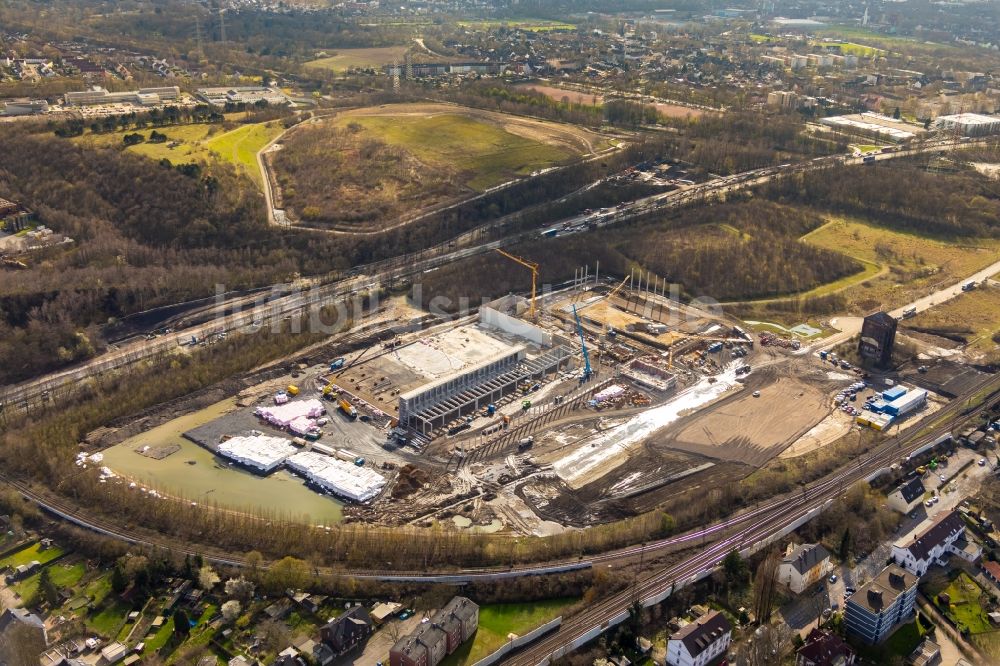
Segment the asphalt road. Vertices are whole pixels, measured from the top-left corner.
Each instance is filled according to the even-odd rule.
[[[210,321],[149,340],[139,339],[126,343],[82,364],[5,388],[0,395],[0,408],[28,411],[34,404],[63,398],[71,394],[80,383],[93,376],[100,376],[153,357],[172,353],[180,344],[194,337],[200,340],[216,334],[240,330],[255,324],[263,325],[294,316],[345,297],[357,291],[368,290],[442,266],[460,259],[517,243],[531,236],[533,232],[510,236],[460,249],[449,250],[460,242],[471,239],[491,224],[465,233],[454,240],[426,252],[427,258],[402,257],[356,268],[355,276],[327,284],[320,278],[301,280],[295,285],[275,285],[292,292],[257,306],[249,296],[238,300],[249,308],[214,318]],[[561,222],[563,226],[574,226],[591,221],[601,225],[613,224],[646,214],[652,210],[673,208],[764,183],[791,173],[822,168],[836,163],[860,164],[862,159],[830,156],[805,162],[758,169],[635,200],[605,217],[596,214],[577,216]],[[968,147],[969,143],[944,142],[924,145],[916,149],[882,154],[875,157],[880,161],[926,152]],[[223,312],[233,304],[225,304],[217,309]]]

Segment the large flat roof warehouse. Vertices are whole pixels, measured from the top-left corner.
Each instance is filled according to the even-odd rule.
[[[961,113],[959,114],[942,116],[936,119],[934,127],[944,130],[958,130],[965,136],[981,136],[1000,132],[1000,117],[971,113]]]
[[[297,449],[285,438],[260,435],[233,437],[221,443],[218,448],[218,453],[225,457],[264,473],[268,473],[278,468],[291,455],[295,453]]]
[[[860,114],[833,116],[821,119],[820,123],[834,128],[877,136],[881,138],[893,141],[903,141],[911,139],[924,131],[921,127],[897,121],[890,117],[869,112],[865,112]]]
[[[384,487],[386,482],[385,478],[373,470],[348,463],[332,457],[313,452],[298,452],[287,459],[288,469],[303,476],[312,483],[333,493],[358,502],[365,502],[375,497]]]

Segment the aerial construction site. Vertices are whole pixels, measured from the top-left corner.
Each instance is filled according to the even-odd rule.
[[[324,524],[345,520],[388,525],[444,526],[448,529],[545,535],[647,512],[691,488],[715,488],[749,474],[775,458],[802,455],[867,427],[906,427],[906,420],[862,414],[850,404],[868,388],[850,364],[813,352],[804,337],[756,331],[720,311],[670,299],[660,278],[638,273],[612,279],[599,276],[596,269],[581,268],[576,279],[558,290],[501,297],[460,318],[431,318],[401,298],[384,318],[422,322],[373,337],[356,337],[349,348],[331,343],[334,354],[284,368],[203,411],[175,420],[176,443],[167,445],[155,431],[137,433],[104,452],[109,471],[149,491],[228,506],[262,508]],[[915,390],[904,402],[922,410],[935,409],[943,399]],[[172,476],[156,469],[173,455],[188,467]],[[537,277],[539,265],[503,252]],[[886,399],[898,400],[907,389],[897,386]],[[211,454],[210,470],[195,449]]]

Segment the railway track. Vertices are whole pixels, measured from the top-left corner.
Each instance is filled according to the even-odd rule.
[[[721,537],[696,554],[682,562],[639,576],[634,585],[588,607],[580,613],[565,619],[558,629],[537,642],[506,658],[501,663],[517,666],[539,666],[578,647],[626,618],[630,608],[637,601],[647,606],[660,601],[679,587],[690,584],[707,575],[734,549],[749,554],[767,547],[772,541],[820,512],[855,482],[873,477],[902,457],[923,449],[975,417],[978,408],[962,415],[966,399],[986,389],[990,390],[989,399],[994,399],[1000,391],[1000,377],[987,377],[964,396],[914,426],[915,434],[888,440],[866,456],[796,493],[752,512],[753,522],[741,521],[743,526],[726,536]],[[926,421],[940,422],[947,419],[948,423],[939,425],[922,435],[919,428]]]
[[[434,571],[328,568],[316,569],[320,575],[349,575],[354,577],[387,581],[412,581],[466,583],[554,573],[627,563],[637,559],[652,560],[657,557],[702,546],[706,549],[682,563],[666,569],[670,581],[684,580],[687,562],[711,567],[718,563],[716,544],[724,543],[723,556],[735,547],[743,549],[774,533],[775,525],[782,526],[830,502],[856,481],[867,478],[890,465],[902,455],[921,448],[973,417],[967,414],[951,419],[963,410],[967,398],[989,388],[992,398],[1000,389],[1000,376],[983,379],[963,397],[924,419],[939,424],[924,435],[919,434],[922,422],[913,426],[917,434],[888,440],[867,455],[796,492],[772,500],[708,526],[673,536],[593,555],[572,557],[546,563],[505,567],[479,567]],[[213,563],[234,567],[247,566],[244,558],[201,546],[179,545],[173,538],[143,532],[82,511],[71,503],[50,493],[37,491],[29,485],[0,473],[0,479],[46,511],[72,524],[125,542],[199,556]],[[566,622],[560,634],[574,625]],[[655,582],[646,586],[655,591]]]

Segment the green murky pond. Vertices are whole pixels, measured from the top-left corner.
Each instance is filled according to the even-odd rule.
[[[228,399],[196,412],[178,418],[129,439],[104,451],[104,464],[123,477],[170,495],[181,496],[194,502],[210,503],[227,508],[246,511],[266,511],[279,517],[295,519],[312,524],[332,524],[342,520],[341,503],[331,497],[318,494],[306,487],[301,479],[282,469],[262,478],[225,462],[206,449],[183,438],[182,433],[204,424],[235,408],[235,400]],[[159,461],[135,452],[146,446],[159,446],[178,444],[181,449]]]

